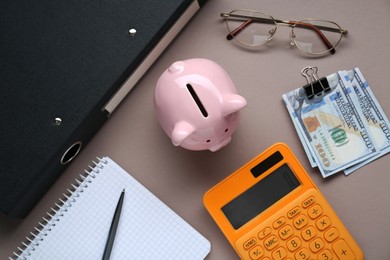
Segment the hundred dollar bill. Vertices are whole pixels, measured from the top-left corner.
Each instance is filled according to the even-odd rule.
[[[350,94],[356,104],[358,102],[362,110],[365,120],[366,120],[374,142],[379,150],[378,154],[362,162],[348,168],[343,171],[347,175],[389,152],[390,152],[390,123],[374,94],[359,68],[354,69],[345,73],[352,85],[353,90]]]
[[[324,178],[334,174],[377,154],[377,150],[367,126],[362,118],[362,113],[352,100],[346,93],[351,90],[351,85],[340,73],[335,73],[327,76],[331,91],[310,99],[307,98],[304,90],[299,88],[283,95],[284,102],[297,129],[298,135],[305,140],[306,144],[310,151]]]

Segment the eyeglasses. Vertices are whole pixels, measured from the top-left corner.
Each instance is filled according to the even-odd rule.
[[[302,52],[313,55],[335,54],[335,48],[340,42],[343,37],[348,31],[343,29],[336,23],[331,21],[308,18],[297,21],[286,21],[275,19],[268,14],[253,10],[241,9],[239,10],[234,10],[228,13],[221,13],[221,17],[225,19],[227,28],[229,32],[227,36],[227,40],[235,39],[241,44],[252,47],[263,45],[272,39],[277,30],[278,25],[285,25],[291,27],[290,40],[290,44],[297,47]]]

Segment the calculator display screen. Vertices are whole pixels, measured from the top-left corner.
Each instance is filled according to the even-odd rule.
[[[222,207],[222,211],[235,229],[237,229],[258,215],[279,200],[296,188],[301,184],[287,164],[283,164],[273,172],[241,194],[229,203]]]

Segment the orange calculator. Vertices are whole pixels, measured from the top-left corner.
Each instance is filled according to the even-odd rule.
[[[363,252],[309,176],[288,147],[282,143],[277,143],[239,169],[209,190],[204,196],[204,205],[237,253],[243,259],[364,259]]]

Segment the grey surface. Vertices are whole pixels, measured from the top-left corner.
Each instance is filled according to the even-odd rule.
[[[96,156],[108,155],[211,241],[212,250],[207,259],[239,259],[202,205],[203,194],[211,187],[269,146],[276,142],[286,142],[291,148],[357,241],[368,259],[380,260],[390,259],[390,175],[389,171],[390,159],[388,155],[364,167],[347,177],[341,173],[324,180],[318,170],[311,168],[281,98],[282,94],[305,84],[305,79],[299,74],[302,68],[309,65],[318,66],[320,75],[325,76],[338,70],[357,67],[361,69],[386,113],[390,117],[390,96],[388,79],[390,64],[390,33],[386,26],[390,24],[390,4],[389,0],[367,1],[317,1],[307,0],[285,1],[277,0],[257,1],[211,0],[194,18],[140,81],[137,87],[123,102],[108,121],[28,216],[23,220],[12,220],[0,214],[0,259],[5,259],[20,243],[68,186]],[[247,99],[248,105],[241,113],[241,121],[230,145],[215,153],[206,151],[194,152],[174,147],[157,122],[153,108],[153,93],[155,84],[159,76],[172,62],[193,57],[209,58],[219,63],[230,75],[240,94]],[[226,32],[225,25],[219,18],[219,12],[237,8],[252,8],[272,14],[275,18],[296,20],[307,17],[313,17],[333,20],[349,30],[349,34],[342,42],[335,55],[321,58],[312,58],[302,55],[289,45],[289,29],[282,27],[268,48],[256,52],[245,50],[225,40]]]

